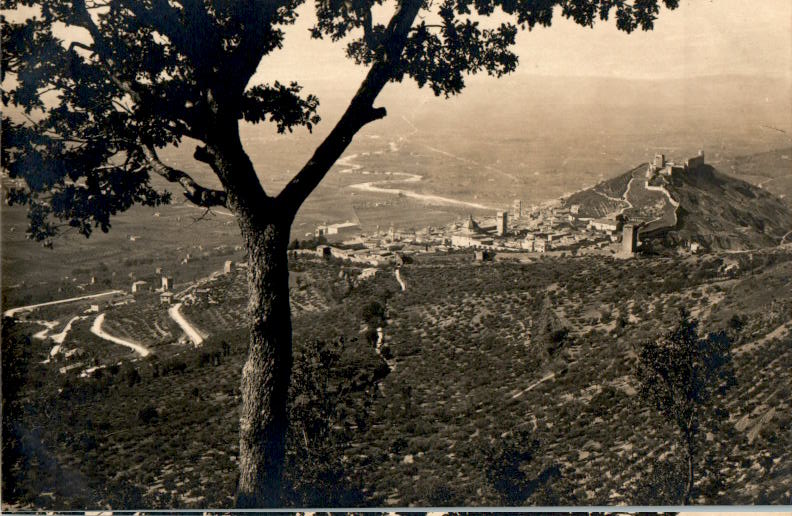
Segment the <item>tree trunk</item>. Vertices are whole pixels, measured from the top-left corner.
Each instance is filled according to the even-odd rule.
[[[287,245],[290,224],[282,222],[258,222],[240,217],[240,225],[248,254],[248,271],[250,332],[249,355],[243,370],[241,383],[242,403],[240,421],[239,478],[236,505],[241,508],[269,507],[281,505],[281,483],[285,453],[285,439],[288,426],[287,404],[292,364],[291,318],[289,301]]]
[[[692,493],[694,480],[693,449],[688,449],[687,458],[687,477],[684,495],[682,505],[689,505]]]

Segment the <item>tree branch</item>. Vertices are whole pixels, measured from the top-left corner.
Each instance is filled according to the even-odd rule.
[[[277,31],[273,31],[273,20],[276,16],[279,9],[286,3],[282,0],[272,0],[265,2],[258,0],[250,0],[244,2],[237,0],[239,5],[245,7],[241,10],[247,18],[243,20],[243,29],[239,36],[239,43],[234,49],[230,51],[222,63],[220,63],[218,76],[224,85],[229,83],[233,85],[230,89],[230,93],[235,96],[243,93],[248,82],[256,70],[261,60],[272,48],[267,46],[278,40]]]
[[[72,3],[75,10],[75,15],[74,22],[88,31],[93,41],[93,45],[89,47],[81,43],[75,42],[69,45],[71,51],[75,46],[85,49],[89,49],[100,57],[108,66],[107,72],[109,79],[132,98],[136,103],[140,103],[141,97],[130,82],[123,80],[111,71],[117,67],[113,60],[111,51],[102,34],[100,29],[92,19],[84,0],[76,0]]]
[[[196,205],[205,207],[220,206],[226,206],[227,196],[225,191],[206,188],[200,185],[190,176],[184,172],[173,168],[160,161],[155,149],[151,146],[146,146],[141,149],[149,165],[153,171],[170,182],[180,184],[184,192],[185,197]]]
[[[183,21],[178,9],[172,6],[165,0],[152,0],[150,9],[138,0],[126,0],[125,7],[131,11],[140,23],[151,27],[171,41],[179,52],[191,59],[196,66],[200,65],[201,61],[205,61],[209,54],[209,47],[218,46],[216,41],[212,40],[213,31],[204,7],[197,2],[185,3],[184,9],[189,15],[184,17],[187,23]]]
[[[404,0],[386,28],[382,44],[385,52],[372,66],[348,107],[337,124],[316,150],[311,158],[286,186],[276,198],[282,205],[293,216],[348,146],[357,132],[368,123],[386,117],[385,107],[374,108],[373,103],[388,81],[393,78],[393,73],[398,65],[412,25],[422,5],[422,0]]]

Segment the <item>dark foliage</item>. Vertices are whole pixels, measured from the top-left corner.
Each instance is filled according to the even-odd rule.
[[[686,505],[693,497],[695,463],[702,448],[700,437],[703,426],[713,428],[716,421],[728,419],[728,413],[717,401],[736,384],[730,349],[731,343],[725,332],[710,333],[701,338],[698,332],[698,321],[690,318],[688,312],[682,309],[677,327],[658,340],[644,343],[639,352],[639,361],[637,371],[641,396],[652,404],[677,430],[680,446],[685,454],[687,484],[679,501]]]
[[[386,315],[384,306],[376,301],[371,301],[363,306],[361,309],[361,317],[366,324],[373,328],[385,325],[385,317]]]
[[[353,480],[345,453],[349,448],[349,433],[362,429],[369,418],[370,402],[380,378],[375,375],[367,377],[367,381],[361,381],[342,367],[345,342],[344,338],[333,341],[317,340],[304,345],[296,360],[291,390],[290,425],[287,449],[285,504],[289,506],[308,507],[324,506],[343,507],[357,506],[370,502],[365,496],[359,478]]]
[[[558,464],[549,464],[541,458],[541,445],[532,432],[521,430],[497,439],[488,447],[487,458],[485,464],[485,472],[488,483],[497,494],[501,503],[506,506],[543,505],[570,505],[571,491],[561,483],[562,471]]]
[[[29,344],[29,338],[22,335],[15,329],[16,323],[12,318],[4,317],[0,329],[2,336],[2,470],[2,491],[4,496],[12,499],[17,497],[21,486],[19,480],[25,468],[29,467],[28,460],[22,448],[22,438],[25,433],[22,424],[24,405],[24,401],[21,396],[22,389],[25,383],[30,359]]]

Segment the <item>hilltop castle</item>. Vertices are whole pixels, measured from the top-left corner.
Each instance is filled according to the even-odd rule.
[[[666,161],[665,154],[656,154],[653,160],[649,165],[647,171],[647,177],[658,172],[665,176],[671,176],[674,172],[683,173],[697,169],[705,164],[704,150],[699,150],[697,156],[686,159],[680,166],[672,161]]]

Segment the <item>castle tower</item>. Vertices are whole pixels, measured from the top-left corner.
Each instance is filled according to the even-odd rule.
[[[522,204],[520,199],[515,199],[512,204],[512,219],[514,220],[518,220],[521,218],[522,210]]]
[[[505,236],[508,230],[508,215],[506,211],[498,211],[496,215],[496,227],[497,227],[496,231],[499,236]]]
[[[639,225],[628,223],[623,226],[622,250],[624,254],[634,254],[637,250]]]

